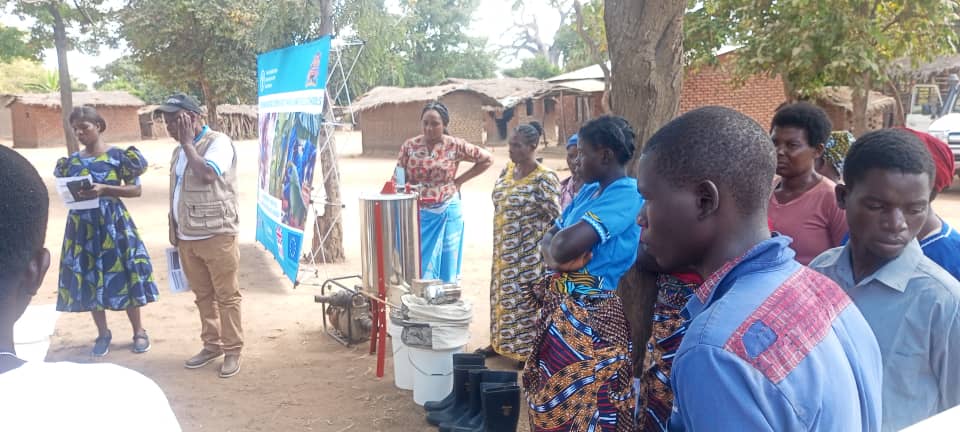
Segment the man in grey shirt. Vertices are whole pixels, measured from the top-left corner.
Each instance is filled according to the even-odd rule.
[[[916,238],[926,219],[935,172],[932,159],[922,142],[911,133],[901,130],[885,129],[864,135],[852,148],[846,159],[843,174],[845,185],[837,185],[837,197],[840,207],[845,209],[850,229],[850,241],[845,247],[828,250],[809,265],[838,283],[850,296],[870,325],[878,341],[883,359],[883,431],[896,431],[960,404],[960,282],[924,255]]]

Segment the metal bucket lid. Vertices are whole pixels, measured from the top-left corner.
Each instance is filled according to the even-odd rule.
[[[359,196],[361,201],[389,201],[412,200],[416,200],[416,194],[402,193],[388,194],[378,193],[363,193]]]

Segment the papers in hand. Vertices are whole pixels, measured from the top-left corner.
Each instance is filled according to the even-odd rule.
[[[178,293],[191,291],[187,280],[182,268],[178,250],[177,248],[166,248],[166,254],[168,266],[168,277],[171,293]]]
[[[86,176],[72,177],[60,177],[56,178],[56,189],[68,210],[80,210],[95,209],[99,208],[99,198],[93,198],[84,200],[77,195],[78,191],[82,190],[86,185],[91,185],[93,181],[91,175]]]

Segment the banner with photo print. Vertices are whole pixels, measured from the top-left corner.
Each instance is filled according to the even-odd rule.
[[[313,42],[264,53],[258,57],[259,153],[257,240],[272,252],[287,277],[296,282],[304,236],[304,231],[312,190],[315,167],[318,163],[319,140],[323,121],[322,115],[326,94],[326,81],[330,47],[330,37],[326,36]]]

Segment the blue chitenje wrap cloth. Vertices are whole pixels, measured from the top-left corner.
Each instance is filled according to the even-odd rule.
[[[457,283],[461,273],[464,223],[462,217],[460,197],[456,196],[445,202],[434,205],[425,205],[421,208],[420,213],[422,279],[438,279],[448,283]]]

